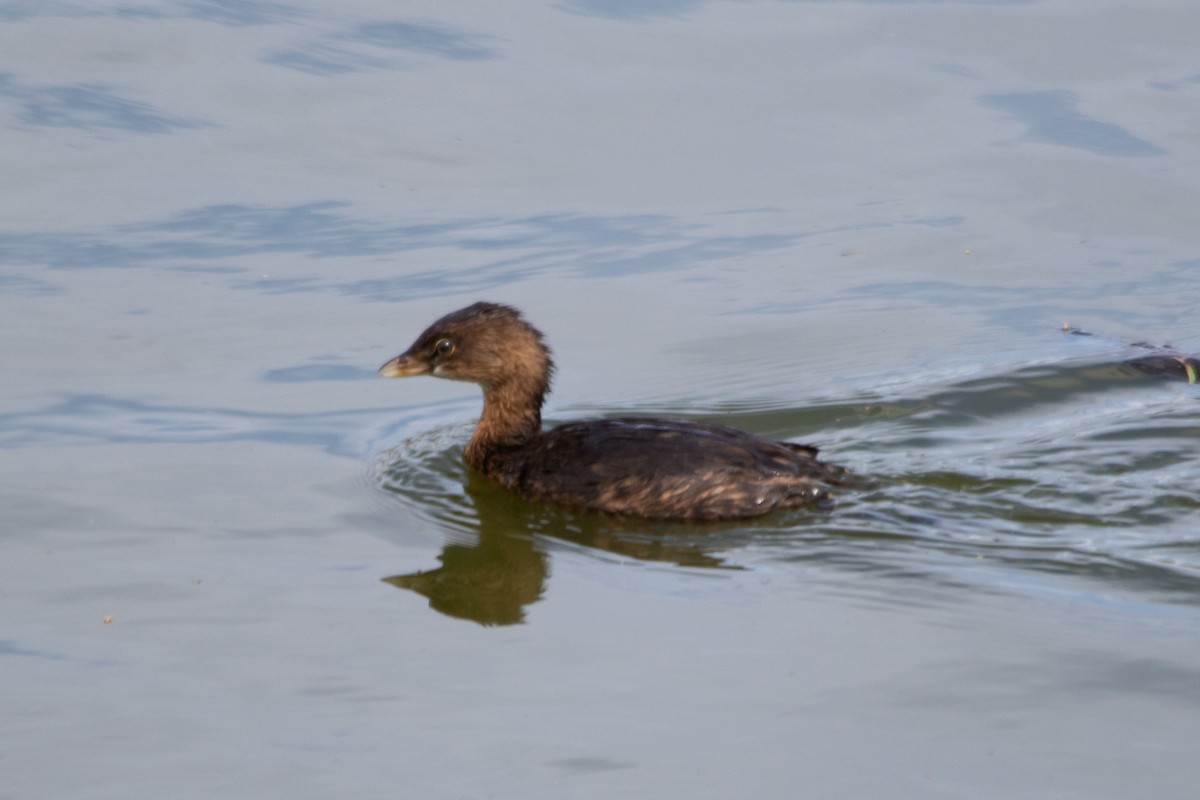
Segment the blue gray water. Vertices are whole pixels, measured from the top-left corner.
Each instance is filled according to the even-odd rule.
[[[1200,355],[1200,152],[1197,141],[1200,9],[1187,2],[719,2],[425,3],[183,0],[41,0],[0,6],[0,549],[0,797],[779,798],[1191,798],[1200,779],[1200,456],[1200,388],[1183,367],[1151,376],[1130,359]],[[468,475],[458,458],[480,404],[475,387],[430,379],[379,381],[374,371],[437,316],[480,298],[516,304],[547,333],[560,368],[547,418],[643,413],[712,420],[815,445],[863,478],[830,512],[796,511],[743,523],[694,526],[607,520],[527,505]]]

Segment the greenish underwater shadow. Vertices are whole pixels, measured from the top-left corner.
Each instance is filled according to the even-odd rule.
[[[425,595],[432,609],[452,617],[471,620],[484,625],[506,625],[524,622],[525,608],[543,597],[550,572],[549,542],[576,546],[625,560],[666,563],[681,567],[711,569],[740,569],[725,562],[719,552],[731,546],[719,534],[735,530],[737,523],[679,523],[626,520],[537,506],[492,485],[486,479],[464,470],[462,476],[467,509],[459,509],[455,525],[471,529],[475,542],[450,541],[443,545],[437,568],[383,578],[386,583]]]

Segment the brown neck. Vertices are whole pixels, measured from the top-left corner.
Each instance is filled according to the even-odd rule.
[[[484,385],[484,403],[479,421],[464,451],[465,461],[484,472],[484,462],[488,453],[499,447],[519,445],[529,441],[541,432],[541,407],[545,391],[545,387],[534,382],[524,384],[514,380],[497,385]]]

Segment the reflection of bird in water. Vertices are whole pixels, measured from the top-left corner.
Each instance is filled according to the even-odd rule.
[[[639,560],[660,561],[693,567],[731,568],[709,550],[720,549],[706,537],[652,538],[633,528],[625,530],[619,522],[593,516],[582,517],[540,509],[501,491],[485,480],[471,474],[465,488],[478,517],[478,542],[474,545],[452,543],[445,545],[439,558],[441,565],[434,569],[384,578],[385,582],[426,596],[432,608],[446,615],[490,625],[507,625],[524,621],[524,608],[540,599],[549,573],[549,556],[538,549],[534,537],[541,535]]]
[[[521,622],[524,617],[524,607],[540,599],[546,571],[545,556],[535,551],[531,540],[500,535],[483,539],[475,546],[447,544],[439,558],[443,565],[432,570],[384,578],[386,582],[401,588],[410,589],[427,597],[432,608],[449,616],[472,620],[485,625],[505,625]]]
[[[477,303],[439,319],[423,332],[406,352],[384,364],[378,372],[385,377],[430,375],[475,382],[483,388],[484,402],[481,418],[463,454],[470,467],[525,498],[569,507],[643,518],[702,520],[742,518],[759,515],[778,508],[829,503],[828,486],[844,484],[846,470],[817,460],[815,447],[774,441],[732,427],[661,419],[608,419],[581,421],[542,431],[541,409],[554,367],[542,335],[511,307],[489,303]]]
[[[523,514],[507,514],[512,498],[508,496],[488,497],[491,486],[468,474],[465,488],[467,497],[474,509],[477,522],[477,540],[475,544],[447,543],[439,556],[440,566],[434,569],[384,578],[384,582],[414,591],[428,598],[430,607],[448,616],[475,621],[484,625],[507,625],[523,622],[525,607],[541,599],[548,571],[548,557],[536,548],[532,534]],[[498,507],[488,499],[505,501]]]

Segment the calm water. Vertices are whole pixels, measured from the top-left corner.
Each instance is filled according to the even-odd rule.
[[[1179,362],[1158,377],[1128,366],[1129,359],[1200,353],[1200,145],[1197,141],[1199,10],[1190,2],[736,2],[382,3],[44,0],[0,4],[0,364],[0,775],[0,797],[851,798],[1192,798],[1200,778],[1200,389]],[[745,523],[691,526],[612,521],[526,505],[467,475],[458,458],[480,403],[474,387],[436,380],[380,381],[373,372],[435,317],[480,298],[517,304],[548,334],[560,366],[549,419],[639,412],[718,421],[815,445],[863,478],[830,513],[797,511]]]

